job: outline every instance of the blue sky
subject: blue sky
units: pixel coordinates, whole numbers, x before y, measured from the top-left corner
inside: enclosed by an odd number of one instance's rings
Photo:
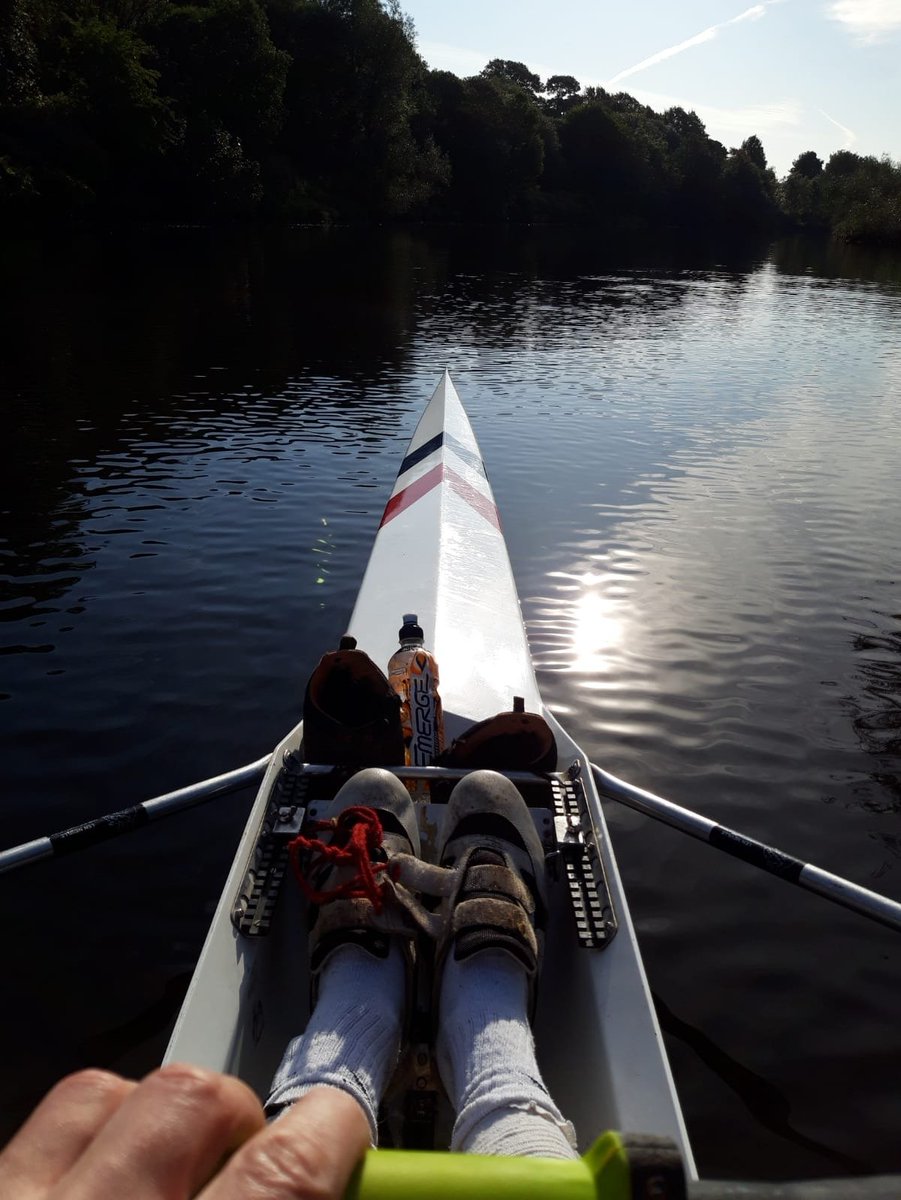
[[[711,135],[731,148],[753,133],[762,139],[770,165],[783,176],[799,153],[812,148],[824,159],[839,148],[901,160],[901,0],[697,0],[537,0],[401,0],[402,9],[414,20],[420,53],[431,66],[464,76],[478,73],[491,57],[524,61],[538,75],[573,74],[580,82],[628,92],[657,110],[678,104],[699,114]]]

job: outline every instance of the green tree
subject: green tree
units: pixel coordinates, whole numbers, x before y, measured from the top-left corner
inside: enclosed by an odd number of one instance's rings
[[[561,149],[570,186],[582,197],[588,215],[595,219],[608,219],[629,213],[642,190],[645,174],[641,151],[621,118],[602,101],[592,99],[569,111],[561,122],[559,129]]]
[[[789,173],[781,186],[782,207],[788,217],[799,224],[810,227],[822,226],[828,224],[823,207],[823,190],[822,185],[823,161],[812,151],[806,151],[795,160]]]
[[[25,0],[6,0],[0,7],[0,106],[17,105],[33,102],[38,97],[38,52]]]
[[[873,156],[862,157],[847,151],[840,151],[830,156],[820,180],[824,209],[835,235],[846,240],[894,244],[901,244],[901,166],[886,157],[879,159]]]
[[[286,91],[288,118],[278,145],[292,182],[294,208],[353,217],[399,215],[421,205],[446,176],[446,165],[435,144],[425,113],[429,102],[424,64],[415,49],[410,22],[394,7],[383,8],[376,0],[270,0],[268,11],[276,43],[288,52],[291,62]]]
[[[169,4],[171,0],[89,0],[91,9],[102,19],[110,22],[123,29],[129,29],[140,33],[160,18]]]
[[[727,159],[726,148],[708,136],[703,123],[696,113],[674,106],[662,115],[662,133],[667,147],[668,203],[668,222],[681,227],[716,225],[721,218],[724,167]]]
[[[749,159],[751,163],[761,171],[767,171],[767,161],[763,146],[760,140],[756,135],[752,135],[743,142],[740,148],[741,152]]]
[[[863,163],[862,157],[848,150],[840,150],[831,155],[824,170],[828,178],[848,177],[853,176],[859,172]]]
[[[723,215],[732,232],[761,230],[775,226],[778,216],[778,208],[776,200],[776,181],[771,171],[761,167],[762,146],[758,154],[759,139],[753,138],[731,152],[724,166],[722,180]],[[750,141],[750,151],[745,148]]]
[[[652,110],[641,104],[636,98],[625,92],[620,92],[613,94],[609,94],[605,97],[604,102],[611,112],[626,114],[632,114],[640,112],[651,112]]]
[[[546,127],[540,110],[521,86],[485,74],[462,81],[447,72],[432,72],[428,81],[435,109],[435,136],[438,144],[449,160],[451,173],[450,187],[437,209],[443,215],[467,216],[482,219],[501,219],[527,215],[542,173]]]
[[[198,217],[252,214],[262,201],[261,165],[284,120],[284,90],[289,61],[287,55],[274,45],[265,13],[257,0],[209,0],[204,4],[168,4],[156,10],[150,29],[159,57],[160,89],[169,97],[182,125],[182,137],[168,159],[161,208]]]
[[[549,114],[556,117],[560,117],[580,102],[581,85],[577,79],[570,75],[555,75],[548,78],[543,89],[546,95],[545,106]]]
[[[791,174],[808,179],[815,179],[822,174],[824,167],[823,161],[818,157],[814,151],[810,150],[801,154],[792,165]]]
[[[103,151],[113,172],[144,162],[153,155],[163,153],[179,135],[168,101],[158,95],[159,74],[150,64],[154,55],[151,47],[134,33],[98,17],[72,23],[62,43],[64,57],[58,75],[59,85],[76,110],[88,133]]]
[[[662,120],[676,142],[684,140],[690,140],[700,142],[706,140],[708,136],[704,124],[694,111],[687,111],[680,107],[672,107],[664,112]]]
[[[32,216],[43,211],[66,216],[91,204],[126,213],[135,198],[145,195],[150,177],[180,133],[169,105],[158,93],[158,74],[153,66],[153,50],[144,39],[98,14],[97,5],[77,0],[64,7],[49,0],[35,1],[29,7],[28,35],[36,54],[29,55],[31,83],[18,104],[7,107],[0,118],[0,152],[6,160],[5,189],[9,194],[11,181],[28,182],[20,191],[29,198]]]
[[[153,38],[159,54],[162,90],[174,100],[185,119],[218,128],[239,139],[249,154],[257,156],[272,142],[284,119],[284,87],[289,64],[288,56],[274,45],[265,13],[256,0],[211,0],[203,5],[168,4],[153,29]]]
[[[486,66],[480,74],[484,79],[497,80],[515,85],[521,88],[536,100],[544,88],[540,77],[534,73],[523,63],[511,60],[493,59]]]

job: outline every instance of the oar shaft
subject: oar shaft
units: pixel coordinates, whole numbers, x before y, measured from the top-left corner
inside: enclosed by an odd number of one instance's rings
[[[813,865],[806,863],[775,848],[719,824],[699,814],[630,784],[592,764],[592,772],[599,791],[604,795],[671,826],[788,882],[793,883],[892,928],[901,930],[901,904]]]
[[[250,764],[121,810],[0,852],[0,874],[42,859],[64,855],[110,839],[153,821],[173,814],[258,781],[264,774],[272,756],[267,756]]]
[[[272,756],[269,754],[249,764],[143,802],[142,807],[147,810],[149,819],[154,820],[167,815],[173,811],[180,811],[218,795],[230,792],[259,781],[264,775]]]

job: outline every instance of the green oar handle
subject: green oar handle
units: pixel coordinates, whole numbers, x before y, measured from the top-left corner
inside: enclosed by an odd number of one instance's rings
[[[633,1193],[634,1171],[623,1137],[615,1132],[602,1135],[584,1157],[567,1161],[541,1158],[496,1157],[428,1151],[381,1150],[368,1152],[352,1178],[345,1193],[345,1200],[525,1200],[632,1200],[633,1195],[653,1197],[657,1200],[681,1200],[685,1193],[675,1151],[667,1151],[671,1158],[667,1169],[661,1168],[658,1179],[646,1176],[646,1167],[639,1172],[650,1187]],[[671,1171],[674,1160],[678,1170]]]
[[[685,1184],[676,1147],[661,1140],[606,1132],[581,1159],[567,1160],[486,1156],[425,1151],[376,1150],[368,1152],[349,1183],[343,1200],[686,1200],[816,1200],[897,1200],[901,1195],[901,1176],[888,1176],[783,1182],[695,1181]]]

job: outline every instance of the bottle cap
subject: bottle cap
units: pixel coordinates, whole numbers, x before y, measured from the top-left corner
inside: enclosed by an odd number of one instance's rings
[[[418,616],[414,613],[409,613],[403,615],[403,624],[398,634],[399,640],[424,639],[424,634],[422,629],[418,624]]]

